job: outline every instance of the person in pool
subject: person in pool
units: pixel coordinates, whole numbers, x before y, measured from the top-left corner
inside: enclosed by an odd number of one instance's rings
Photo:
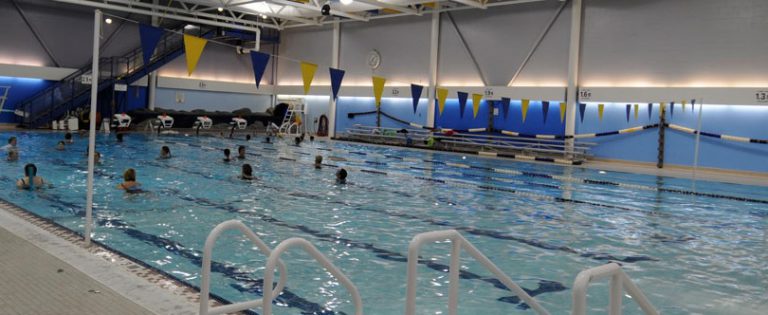
[[[161,148],[161,152],[159,157],[157,158],[160,159],[168,159],[172,157],[170,149],[168,146],[164,146]]]
[[[118,143],[122,143],[123,141],[123,133],[117,133],[116,135],[116,139]]]
[[[70,132],[67,132],[64,136],[64,137],[65,144],[72,144],[74,143],[73,136]]]
[[[230,158],[231,153],[230,149],[224,149],[223,151],[225,156],[223,160],[225,162],[230,162],[232,161],[231,156]]]
[[[9,150],[7,156],[6,160],[9,161],[17,161],[19,157],[19,154],[17,150]]]
[[[101,154],[97,151],[96,153],[95,151],[94,158],[94,162],[95,164],[99,164],[100,162]]]
[[[245,146],[242,146],[242,145],[238,147],[238,154],[237,158],[242,160],[246,158]]]
[[[347,172],[344,168],[341,168],[336,174],[336,183],[339,184],[346,184]]]
[[[295,145],[296,147],[300,147],[300,145],[302,141],[301,137],[295,137]]]
[[[251,135],[247,134],[245,138],[247,140],[245,141],[250,141],[251,139]]]
[[[314,165],[315,169],[320,169],[322,168],[322,164],[323,158],[321,155],[317,155],[316,157],[315,155]]]
[[[245,180],[254,180],[255,178],[253,175],[253,170],[251,165],[246,163],[242,165],[241,176],[240,174],[240,179]]]
[[[45,180],[41,177],[36,175],[37,169],[35,165],[30,163],[24,166],[24,172],[25,176],[17,181],[16,185],[20,189],[26,189],[31,190],[43,188],[45,184]]]
[[[271,143],[271,139],[268,135],[265,139],[264,143]]]
[[[56,146],[55,149],[61,151],[65,150],[65,142],[63,141],[59,141]]]
[[[7,152],[8,151],[16,151],[18,150],[17,145],[17,139],[15,136],[8,138],[8,143],[2,147],[2,150]]]
[[[125,191],[129,193],[141,192],[141,184],[136,181],[136,170],[130,168],[125,171],[123,175],[124,179],[124,182],[118,185],[117,188]]]

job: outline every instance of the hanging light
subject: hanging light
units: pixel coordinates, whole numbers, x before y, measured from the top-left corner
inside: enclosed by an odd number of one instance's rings
[[[354,0],[340,0],[340,2],[344,5],[348,5],[352,3],[353,3]]]
[[[224,8],[223,7],[219,7],[217,8],[218,12],[223,12],[224,10]]]
[[[106,24],[112,24],[113,20],[110,18],[106,18],[105,21]]]
[[[269,17],[267,15],[263,14],[261,14],[261,18],[263,19],[267,19]]]

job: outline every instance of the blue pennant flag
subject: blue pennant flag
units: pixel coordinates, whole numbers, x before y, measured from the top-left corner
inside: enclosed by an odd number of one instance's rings
[[[695,99],[691,99],[691,106],[692,110],[690,111],[695,112],[695,107],[696,101]]]
[[[262,78],[265,71],[267,65],[269,61],[270,55],[256,51],[252,51],[250,52],[256,85],[258,89],[260,86],[260,82]]]
[[[143,24],[139,24],[140,39],[142,48],[143,56],[144,66],[148,65],[155,50],[165,31],[161,28],[155,27],[148,25]]]
[[[581,122],[583,123],[584,116],[586,108],[586,104],[585,103],[581,103],[579,104],[580,118]]]
[[[626,107],[626,119],[628,123],[630,119],[631,105],[632,104],[627,104]]]
[[[670,112],[672,118],[674,116],[674,112],[675,102],[670,102]]]
[[[546,124],[549,108],[550,103],[547,101],[542,101],[542,109],[543,119],[543,123]]]
[[[334,100],[337,99],[340,88],[345,72],[344,70],[332,68],[329,68],[331,81],[332,94]]]
[[[463,118],[464,112],[465,110],[468,97],[468,93],[464,92],[457,92],[459,104],[460,112],[460,117]]]
[[[504,97],[501,99],[502,103],[502,107],[503,115],[504,119],[507,119],[509,111],[511,99],[509,98]]]
[[[423,90],[424,86],[413,84],[411,84],[411,93],[413,101],[413,107],[414,115],[417,111],[418,106]]]
[[[653,103],[649,103],[648,106],[648,114],[649,120],[651,120],[653,107]]]

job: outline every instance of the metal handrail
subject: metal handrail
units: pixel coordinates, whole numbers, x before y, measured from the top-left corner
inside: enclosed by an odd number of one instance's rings
[[[585,270],[579,273],[575,279],[573,287],[573,296],[572,315],[585,315],[587,302],[586,295],[587,288],[590,283],[596,280],[606,277],[610,277],[609,310],[609,315],[622,315],[622,298],[624,290],[633,298],[646,315],[658,315],[659,313],[642,292],[631,280],[618,264],[614,263],[610,263],[601,266]]]
[[[263,300],[252,300],[221,306],[210,308],[209,303],[211,258],[213,248],[218,237],[225,231],[235,229],[240,231],[248,237],[257,248],[264,254],[271,257],[272,252],[268,246],[251,230],[240,221],[236,220],[231,220],[220,223],[212,230],[206,240],[204,248],[202,269],[201,274],[200,299],[199,314],[206,315],[232,313],[260,306]],[[274,264],[278,265],[280,277],[275,293],[281,292],[285,285],[287,278],[286,268],[282,262],[276,260],[269,272],[270,278],[267,282],[266,278],[264,283],[269,283],[269,289],[264,289],[264,297],[267,292],[272,293],[272,280],[274,269]]]
[[[276,291],[279,293],[282,289],[272,291],[272,285],[275,265],[279,263],[279,257],[288,249],[292,247],[300,247],[309,254],[330,273],[345,286],[352,296],[356,315],[363,315],[363,309],[362,300],[356,286],[350,281],[348,277],[335,266],[313,245],[308,241],[302,238],[289,238],[280,243],[269,256],[264,273],[264,279],[262,311],[264,315],[272,315],[272,310],[271,306]]]
[[[406,315],[415,315],[416,284],[417,278],[417,266],[419,259],[419,255],[422,245],[427,242],[432,243],[448,239],[452,242],[451,259],[449,270],[449,288],[448,315],[456,315],[458,303],[458,288],[460,265],[460,253],[462,248],[467,252],[494,275],[508,288],[528,305],[541,315],[550,315],[535,299],[528,294],[467,240],[457,230],[443,230],[423,233],[416,235],[409,244],[407,266]]]

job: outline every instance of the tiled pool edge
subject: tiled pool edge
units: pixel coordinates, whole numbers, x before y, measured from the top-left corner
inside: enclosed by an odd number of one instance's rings
[[[37,215],[0,198],[0,227],[26,240],[57,258],[63,261],[126,298],[156,314],[172,314],[176,315],[197,314],[199,297],[198,289],[182,282],[156,269],[97,242],[88,248],[84,248],[84,242],[81,235],[46,218]],[[220,304],[213,296],[212,303]]]

